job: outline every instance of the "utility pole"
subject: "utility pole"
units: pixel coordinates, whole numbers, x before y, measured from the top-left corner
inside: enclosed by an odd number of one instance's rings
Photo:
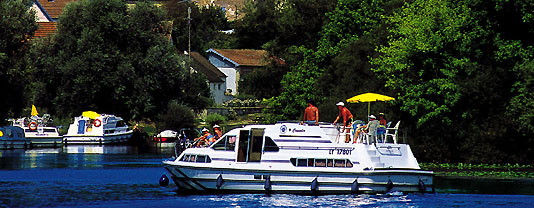
[[[191,9],[192,8],[188,7],[188,15],[187,19],[188,25],[188,55],[190,60],[191,55],[190,57],[191,49],[191,41],[190,43],[191,37],[191,30],[190,32],[191,26]]]

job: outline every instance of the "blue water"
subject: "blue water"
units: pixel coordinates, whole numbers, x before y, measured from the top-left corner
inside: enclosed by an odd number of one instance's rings
[[[161,160],[172,156],[172,150],[157,150],[143,153],[132,147],[123,146],[95,147],[74,146],[69,148],[0,151],[0,207],[346,207],[350,206],[369,207],[532,207],[534,203],[534,180],[505,180],[442,178],[435,178],[437,194],[407,194],[397,193],[393,195],[342,195],[308,196],[285,194],[276,194],[269,196],[262,194],[193,195],[183,195],[176,192],[176,187],[172,183],[166,187],[160,187],[158,181],[164,170],[161,166]]]

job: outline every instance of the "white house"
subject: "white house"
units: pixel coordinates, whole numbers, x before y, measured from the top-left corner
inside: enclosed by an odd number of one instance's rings
[[[210,49],[206,51],[208,55],[207,54],[209,62],[210,62],[227,76],[226,81],[227,92],[233,95],[237,95],[239,92],[239,83],[240,77],[244,74],[252,71],[257,68],[265,67],[266,65],[270,64],[270,60],[268,52],[264,50],[240,49]],[[278,60],[282,63],[284,61]]]
[[[197,52],[191,52],[192,64],[193,64],[192,68],[196,71],[205,74],[208,80],[211,95],[215,102],[219,104],[229,100],[233,99],[232,95],[225,94],[227,87],[227,76],[217,68],[210,63],[207,59]]]

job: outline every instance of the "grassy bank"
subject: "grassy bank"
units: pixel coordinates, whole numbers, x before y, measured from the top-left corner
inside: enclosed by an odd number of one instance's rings
[[[439,164],[433,163],[421,163],[419,164],[422,169],[434,171],[436,175],[441,176],[483,177],[502,178],[534,178],[534,165],[507,164],[476,164],[454,163],[443,163]]]

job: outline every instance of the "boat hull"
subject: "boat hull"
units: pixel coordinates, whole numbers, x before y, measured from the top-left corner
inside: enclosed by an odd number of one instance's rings
[[[30,144],[31,144],[29,140],[0,140],[0,150],[19,149],[26,149],[30,148]]]
[[[397,170],[393,169],[375,170],[360,172],[328,172],[306,171],[272,171],[228,169],[223,169],[192,167],[168,164],[164,167],[170,174],[179,191],[195,193],[219,192],[242,193],[266,193],[323,194],[385,193],[397,191],[404,192],[433,192],[433,173],[429,171],[415,170]]]
[[[63,141],[61,140],[64,139],[60,136],[56,137],[27,137],[25,138],[31,141],[31,146],[34,147],[59,147],[61,146]]]
[[[132,130],[125,132],[116,134],[96,135],[65,135],[63,138],[63,143],[64,145],[75,144],[115,144],[128,142],[132,134]]]

